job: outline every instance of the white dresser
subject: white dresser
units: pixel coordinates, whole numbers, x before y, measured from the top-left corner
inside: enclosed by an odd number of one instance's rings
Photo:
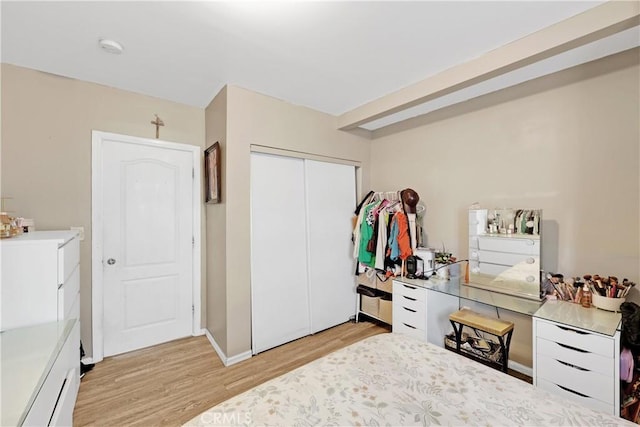
[[[548,301],[534,314],[533,323],[534,385],[546,390],[572,399],[592,408],[616,415],[620,412],[619,372],[620,336],[619,326],[621,315],[594,308],[587,309],[577,304],[563,301]]]
[[[405,334],[444,348],[444,336],[453,330],[449,320],[449,314],[459,309],[459,296],[427,289],[425,282],[422,286],[415,284],[415,280],[407,279],[393,280],[393,290],[392,329],[393,333]],[[440,281],[432,278],[432,282]]]
[[[79,241],[77,231],[36,231],[0,241],[0,247],[2,268],[0,292],[1,308],[0,331],[48,322],[71,319],[78,319],[80,306],[79,299],[80,280],[79,257]]]
[[[78,343],[80,339],[79,323],[75,320],[67,320],[8,330],[0,333],[0,374],[2,378],[0,400],[0,426],[71,426],[74,407],[78,391],[80,364]]]

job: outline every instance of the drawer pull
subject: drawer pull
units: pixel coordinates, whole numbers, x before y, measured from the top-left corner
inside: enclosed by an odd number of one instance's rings
[[[409,325],[405,323],[403,323],[404,325],[408,327],[413,329],[417,329],[416,327]]]
[[[403,310],[404,309],[411,312],[415,313],[417,311],[403,306]]]
[[[533,264],[535,263],[535,259],[531,257],[529,257],[529,259],[528,257],[526,261],[527,263],[528,264]]]
[[[577,395],[586,398],[590,398],[590,396],[586,395],[570,389],[556,384],[556,386],[566,391]]]
[[[526,243],[526,245],[531,246],[532,246],[536,243],[532,240],[527,240]]]
[[[565,348],[582,353],[590,353],[589,351],[573,347],[565,344],[559,343],[556,342],[557,345],[562,347]]]
[[[404,287],[410,289],[415,290],[418,288],[404,284],[403,285]]]
[[[583,368],[576,365],[570,364],[571,363],[561,361],[556,359],[556,361],[563,365],[576,369],[582,371],[590,371],[587,369]]]
[[[530,283],[535,281],[535,277],[533,276],[527,276],[526,281]]]
[[[582,335],[589,335],[589,333],[572,329],[567,327],[563,327],[558,325],[554,325],[557,327],[563,330],[570,332],[576,333]]]
[[[411,297],[405,296],[403,294],[403,298],[404,298],[411,301],[417,301],[416,299]]]

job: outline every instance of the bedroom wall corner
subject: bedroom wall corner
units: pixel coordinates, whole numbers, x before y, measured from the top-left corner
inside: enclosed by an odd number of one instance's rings
[[[221,202],[217,204],[205,204],[206,232],[206,285],[204,289],[207,295],[202,299],[207,301],[206,318],[206,328],[219,347],[220,351],[226,356],[227,352],[227,274],[226,255],[227,201],[228,195],[226,186],[227,164],[227,88],[225,85],[205,109],[205,149],[214,143],[219,142],[221,149]]]

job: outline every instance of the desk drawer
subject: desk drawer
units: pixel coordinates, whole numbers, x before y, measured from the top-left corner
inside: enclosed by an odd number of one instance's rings
[[[613,338],[562,325],[558,325],[546,322],[536,318],[537,326],[536,337],[545,339],[549,341],[560,343],[587,352],[599,354],[610,359],[616,358]]]
[[[424,313],[426,309],[426,303],[424,300],[420,300],[404,295],[399,295],[395,294],[393,298],[394,304],[397,304],[398,307],[402,306],[406,307],[415,311],[420,311]]]
[[[562,362],[566,362],[588,370],[598,372],[604,375],[614,376],[614,359],[595,353],[571,347],[563,343],[551,341],[538,337],[536,343],[538,356],[547,356]]]
[[[406,305],[395,303],[393,309],[394,323],[397,321],[416,328],[424,330],[426,329],[426,315],[424,307],[421,309],[417,310]]]
[[[601,373],[580,368],[544,355],[537,354],[537,379],[544,379],[572,391],[604,402],[613,405],[615,379],[613,375],[605,375]]]
[[[395,281],[393,283],[393,290],[394,300],[398,296],[403,296],[413,300],[420,301],[426,301],[426,289],[411,285]]]
[[[402,322],[397,321],[395,315],[392,328],[393,333],[399,333],[405,335],[410,336],[419,340],[424,341],[426,340],[426,333],[424,329],[420,329]]]
[[[607,413],[615,415],[614,405],[603,402],[592,397],[582,395],[566,389],[556,384],[552,381],[542,379],[538,379],[536,387],[577,402],[587,407]]]

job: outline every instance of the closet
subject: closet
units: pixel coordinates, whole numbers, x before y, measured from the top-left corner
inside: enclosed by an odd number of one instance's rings
[[[356,203],[355,166],[253,152],[251,156],[251,283],[252,305],[252,350],[254,354],[347,321],[354,314],[355,296],[353,273],[355,266],[352,256],[351,221]]]

